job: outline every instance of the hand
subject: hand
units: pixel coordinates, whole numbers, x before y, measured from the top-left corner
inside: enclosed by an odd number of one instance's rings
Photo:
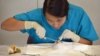
[[[41,38],[45,38],[45,34],[46,32],[44,28],[40,26],[36,29],[36,31],[37,35]]]
[[[80,37],[73,32],[67,29],[66,28],[60,37],[61,38],[67,39],[71,39],[75,42],[79,42],[80,38]]]
[[[36,34],[41,38],[44,38],[45,36],[46,31],[41,25],[36,22],[32,21],[25,21],[25,29],[35,28],[34,29],[36,30]]]

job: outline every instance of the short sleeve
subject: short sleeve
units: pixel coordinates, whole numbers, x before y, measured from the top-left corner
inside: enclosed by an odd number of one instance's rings
[[[37,8],[39,9],[35,9],[25,13],[21,13],[14,16],[12,17],[15,18],[16,20],[25,21],[39,21],[41,16],[41,8]],[[20,31],[24,33],[28,31],[29,30],[24,29]]]
[[[16,20],[25,21],[29,20],[29,18],[27,14],[28,13],[20,13],[22,14],[18,14],[12,17],[16,19]]]
[[[38,18],[40,18],[43,13],[42,14],[42,9],[40,8],[36,9],[35,9],[25,13],[21,13],[14,16],[13,17],[18,20],[25,21],[36,21],[41,20]]]
[[[96,32],[90,19],[86,12],[84,10],[82,11],[83,13],[81,18],[80,27],[80,31],[79,35],[84,38],[88,40],[93,41],[97,40],[99,38]]]

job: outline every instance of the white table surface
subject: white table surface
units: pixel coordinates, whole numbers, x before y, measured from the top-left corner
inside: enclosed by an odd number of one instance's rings
[[[44,55],[43,54],[39,56],[76,56],[77,55],[77,56],[86,56],[86,55],[84,55],[84,53],[86,53],[91,55],[100,56],[100,45],[92,45],[90,46],[90,45],[84,45],[84,44],[75,43],[73,44],[73,43],[68,43],[66,44],[67,48],[66,51],[63,51],[63,47],[61,51],[60,50],[56,50],[56,51],[47,51],[47,50],[43,50],[43,51],[46,51],[46,55]],[[9,46],[8,45],[0,45],[0,56],[34,56],[34,55],[24,55],[22,54],[24,52],[24,53],[29,53],[31,48],[32,49],[32,47],[37,46],[36,44],[27,45],[27,46],[18,46],[21,49],[22,53],[12,54],[12,55],[8,55],[8,48]],[[83,48],[88,46],[88,49],[85,48]],[[70,55],[69,54],[67,55],[67,53],[70,53],[71,55]],[[66,54],[63,53],[63,52],[66,52]],[[26,52],[26,48],[28,51]],[[34,50],[31,51],[34,52]],[[81,53],[80,51],[82,51]],[[54,54],[53,52],[55,52]],[[84,52],[83,54],[82,52]],[[52,55],[51,53],[53,53]],[[61,52],[62,52],[62,55]],[[73,49],[75,49],[73,50]],[[81,54],[79,55],[79,54]],[[47,45],[47,44],[46,45]],[[49,45],[49,44],[48,44]],[[41,52],[41,51],[40,51]],[[63,52],[62,52],[63,51]],[[48,54],[47,54],[48,53]]]

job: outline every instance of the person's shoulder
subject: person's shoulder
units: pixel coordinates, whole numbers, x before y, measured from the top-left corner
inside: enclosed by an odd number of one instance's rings
[[[81,7],[77,5],[73,4],[69,4],[69,10],[76,11],[83,11],[85,10]]]

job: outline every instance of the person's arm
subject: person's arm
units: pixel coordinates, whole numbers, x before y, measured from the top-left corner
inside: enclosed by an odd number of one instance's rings
[[[17,31],[25,29],[29,29],[34,28],[35,29],[37,34],[40,38],[44,38],[45,36],[46,31],[45,30],[43,27],[36,22],[34,21],[21,21],[17,20],[12,17],[10,18],[9,18],[1,24],[1,28],[8,31]]]
[[[16,31],[20,30],[25,29],[25,24],[24,26],[25,22],[23,21],[19,21],[15,19],[12,17],[9,18],[2,23],[1,25],[1,29],[3,29],[9,31]]]
[[[79,43],[90,45],[94,44],[90,41],[82,38],[81,38],[80,37]]]

